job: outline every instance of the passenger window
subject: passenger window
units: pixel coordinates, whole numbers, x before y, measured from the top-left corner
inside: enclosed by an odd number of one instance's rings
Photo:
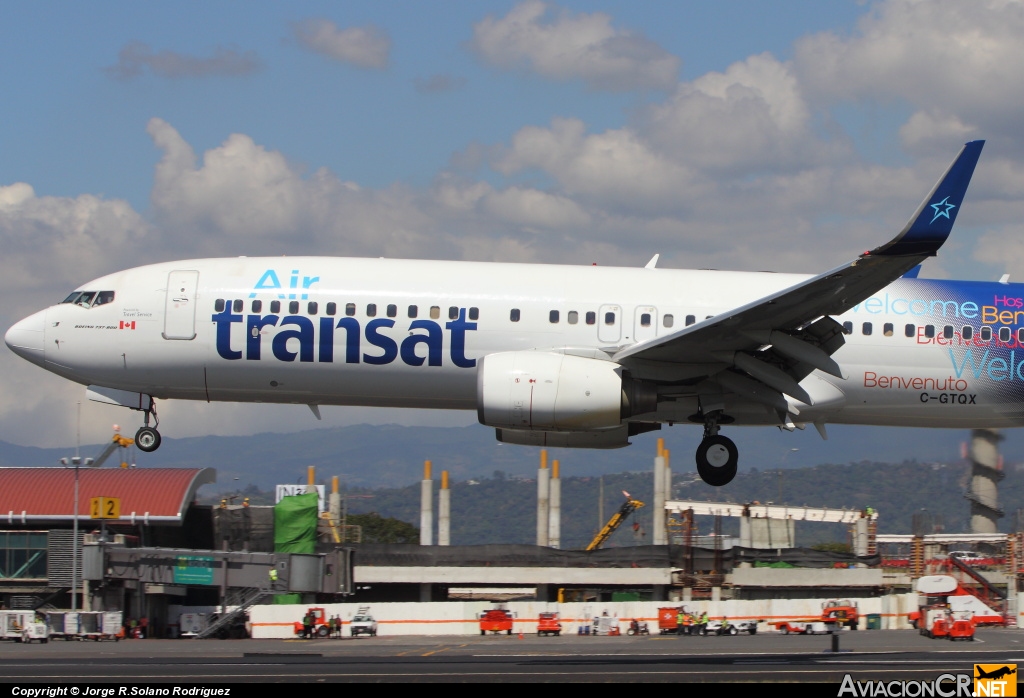
[[[393,304],[388,304],[386,311],[387,317],[392,318],[397,316],[397,305]]]
[[[913,324],[907,324],[905,327],[905,336],[909,338],[913,338],[916,333],[916,326]]]
[[[431,319],[439,319],[440,315],[440,306],[431,306],[429,313]]]
[[[232,308],[234,313],[240,313],[244,311],[244,301],[241,299],[237,299],[233,301]]]
[[[883,327],[883,335],[887,337],[893,336],[894,332],[894,327],[893,323],[885,323]]]
[[[477,321],[479,318],[479,308],[475,307],[470,307],[469,312],[469,321]]]
[[[669,328],[673,327],[674,323],[674,316],[671,314],[667,314],[663,316],[663,325],[665,328]]]
[[[961,335],[964,341],[968,341],[972,339],[973,335],[973,326],[964,326],[961,331]]]
[[[852,335],[853,331],[853,323],[849,321],[843,322],[843,330],[844,334],[848,335]]]
[[[559,322],[559,310],[551,310],[549,313],[549,322],[554,324]]]
[[[643,313],[641,316],[641,327],[649,327],[651,324],[651,314],[647,313]]]
[[[1018,329],[1017,334],[1017,342],[1020,344],[1024,344],[1024,327]]]
[[[954,328],[948,325],[943,327],[943,338],[948,339],[952,339],[954,335]]]
[[[579,315],[577,311],[569,311],[567,315],[567,319],[568,323],[573,325],[578,324],[578,319]]]
[[[872,322],[864,322],[862,325],[862,334],[869,337],[872,333]]]
[[[315,316],[318,312],[318,302],[309,302],[307,306],[307,314]]]
[[[450,319],[454,320],[459,317],[459,308],[455,306],[450,306],[448,314]]]
[[[329,316],[335,316],[337,311],[337,306],[335,302],[330,302],[326,304],[326,314]]]
[[[696,319],[694,315],[687,315],[685,319],[685,324],[686,326],[690,326],[696,323]]]
[[[935,325],[926,325],[924,329],[925,329],[925,336],[928,338],[935,338]]]
[[[605,325],[614,325],[616,321],[616,313],[612,311],[613,312],[606,312],[604,317],[604,321]]]
[[[356,303],[347,303],[345,309],[345,314],[350,317],[356,314]]]
[[[1010,342],[1012,334],[1012,330],[1008,327],[1003,327],[999,328],[999,340],[1002,342]]]
[[[262,300],[253,300],[251,304],[251,312],[256,313],[260,313],[262,310]]]
[[[519,322],[520,318],[520,309],[516,308],[510,310],[510,322]]]
[[[101,291],[97,296],[96,300],[94,305],[102,305],[110,303],[114,300],[114,291]]]
[[[298,314],[299,310],[299,301],[289,301],[289,313],[294,315]]]
[[[271,301],[270,310],[272,314],[279,314],[281,307],[281,302],[277,300],[273,300],[275,301]]]
[[[586,313],[585,317],[585,321],[587,325],[592,325],[596,324],[596,313],[591,311]]]
[[[990,326],[982,326],[980,329],[980,339],[986,342],[991,340],[992,336],[992,330]]]
[[[225,299],[216,299],[215,304],[215,312],[223,312],[225,307]]]
[[[377,308],[376,304],[367,304],[366,315],[369,317],[375,317],[377,312]]]
[[[410,305],[408,308],[408,318],[417,318],[418,314],[418,306],[414,305]]]

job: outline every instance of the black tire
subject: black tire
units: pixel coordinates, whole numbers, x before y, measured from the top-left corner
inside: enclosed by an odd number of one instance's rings
[[[487,635],[485,630],[481,630],[480,633],[483,636]]]
[[[155,428],[143,426],[136,432],[135,439],[135,443],[139,450],[147,453],[156,451],[161,444],[162,439],[159,433]]]
[[[512,630],[510,629],[506,631],[507,636],[512,634]]]
[[[915,619],[911,621],[911,625],[913,629],[918,629],[918,621]]]
[[[849,629],[854,631],[858,630],[858,625],[857,621],[850,621],[848,624]]]
[[[730,627],[728,633],[728,634],[733,636],[738,635],[738,629],[735,627]]]
[[[329,636],[330,632],[329,628],[326,626],[319,626],[316,630],[316,635],[321,638],[325,638]]]
[[[790,631],[788,626],[784,626],[781,630],[782,635],[789,635]]]
[[[750,627],[749,632],[750,635],[755,635],[757,632],[757,627],[756,625]]]
[[[560,631],[555,631],[554,635],[557,637],[558,636],[560,636]]]
[[[696,457],[696,462],[698,474],[705,483],[715,487],[721,487],[731,482],[737,473],[738,461],[738,451],[733,441],[723,435],[714,435],[704,439],[697,448]]]

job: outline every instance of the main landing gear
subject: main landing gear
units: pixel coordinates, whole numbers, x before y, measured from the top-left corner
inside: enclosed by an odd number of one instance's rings
[[[723,486],[731,482],[737,473],[738,457],[738,450],[732,440],[719,434],[718,420],[721,412],[712,412],[705,417],[704,437],[696,451],[696,462],[698,474],[707,484],[717,487]]]
[[[152,452],[158,449],[162,440],[157,428],[159,424],[159,420],[156,413],[155,406],[151,400],[149,409],[144,411],[144,426],[137,431],[134,439],[137,447],[142,451],[147,453]],[[154,421],[154,427],[149,426],[151,415]]]

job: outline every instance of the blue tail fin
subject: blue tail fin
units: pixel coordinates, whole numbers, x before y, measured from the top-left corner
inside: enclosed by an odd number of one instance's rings
[[[902,232],[894,239],[871,252],[872,255],[924,255],[933,256],[949,236],[985,142],[980,140],[967,143],[949,169],[917,210]]]

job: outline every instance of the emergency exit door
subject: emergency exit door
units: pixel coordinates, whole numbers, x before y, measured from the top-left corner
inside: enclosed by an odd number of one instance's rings
[[[165,324],[163,337],[168,340],[190,340],[195,338],[196,334],[195,328],[196,302],[199,272],[190,270],[171,271],[168,276],[165,305]]]

